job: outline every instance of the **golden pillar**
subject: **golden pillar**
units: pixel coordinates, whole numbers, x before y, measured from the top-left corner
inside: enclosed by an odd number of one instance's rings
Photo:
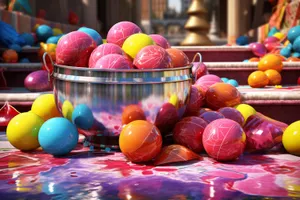
[[[208,22],[207,21],[206,14],[207,16],[207,10],[203,7],[204,3],[203,0],[192,0],[191,4],[187,12],[189,16],[190,16],[185,25],[185,28],[188,32],[186,37],[181,43],[182,46],[199,46],[212,45],[212,43],[208,37],[207,36],[210,26]]]

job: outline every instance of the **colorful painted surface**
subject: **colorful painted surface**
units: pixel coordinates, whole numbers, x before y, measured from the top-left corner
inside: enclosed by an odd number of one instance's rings
[[[1,199],[98,199],[222,199],[243,199],[247,198],[260,199],[267,197],[293,198],[300,197],[300,157],[287,154],[271,154],[265,155],[253,154],[245,155],[238,161],[227,163],[219,163],[204,155],[204,160],[180,164],[156,167],[147,165],[137,165],[126,161],[121,153],[91,152],[81,145],[71,154],[67,157],[55,158],[41,151],[25,153],[13,149],[7,142],[3,132],[0,136],[0,193]]]

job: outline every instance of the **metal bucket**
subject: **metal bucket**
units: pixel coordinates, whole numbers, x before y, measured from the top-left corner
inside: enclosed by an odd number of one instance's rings
[[[179,68],[158,69],[144,70],[123,70],[95,69],[66,66],[54,64],[54,70],[50,75],[53,79],[55,100],[59,111],[63,114],[63,107],[66,102],[72,104],[74,108],[80,104],[86,104],[92,111],[94,118],[94,124],[92,128],[88,130],[79,129],[80,133],[86,136],[86,139],[89,145],[102,148],[108,147],[113,148],[118,148],[118,137],[122,129],[122,115],[124,108],[129,105],[138,105],[144,112],[147,120],[154,123],[157,115],[162,106],[166,103],[171,101],[175,102],[180,118],[184,113],[190,92],[192,81],[192,66],[187,66]],[[44,54],[44,62],[46,65],[45,58]]]

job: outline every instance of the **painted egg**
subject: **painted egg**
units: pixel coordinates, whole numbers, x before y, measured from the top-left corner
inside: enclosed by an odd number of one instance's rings
[[[264,72],[268,78],[269,80],[269,84],[267,85],[280,85],[282,79],[281,74],[277,71],[272,69],[268,69],[270,70],[267,70]]]
[[[292,44],[296,39],[296,38],[300,36],[300,26],[298,25],[299,26],[295,26],[290,29],[287,34],[288,41],[289,40]]]
[[[298,53],[300,53],[300,36],[298,36],[295,40],[293,44],[293,50]]]
[[[91,68],[95,67],[96,62],[102,57],[109,54],[117,54],[124,55],[124,53],[122,49],[117,45],[116,44],[106,43],[107,44],[102,44],[98,46],[98,47],[94,49],[90,56],[89,61],[89,67]]]
[[[199,90],[196,86],[192,86],[191,88],[191,92],[189,100],[186,108],[185,115],[186,116],[195,116],[199,113],[200,109],[205,103],[205,97],[204,93]]]
[[[206,66],[203,62],[193,62],[192,65],[193,65],[192,69],[192,73],[195,78],[195,80],[196,80],[203,76],[208,74],[208,70]]]
[[[7,49],[9,50],[5,50],[2,55],[3,61],[6,63],[17,63],[18,61],[18,55],[16,51],[11,49]]]
[[[264,72],[260,71],[256,71],[254,72],[253,72],[249,75],[248,79],[248,83],[251,87],[256,88],[262,88],[268,85],[269,84],[269,80],[267,76]]]
[[[241,126],[236,122],[232,120],[228,119],[219,119],[210,123],[205,129],[203,135],[203,145],[208,155],[213,158],[219,161],[229,161],[237,159],[243,152],[245,148],[246,142],[246,136]]]
[[[267,52],[267,50],[265,46],[263,44],[259,43],[253,43],[248,47],[250,47],[252,51],[255,55],[260,57],[264,56]]]
[[[281,71],[283,67],[282,59],[278,56],[273,54],[268,54],[261,58],[258,64],[258,70],[263,71],[265,71],[269,69],[273,69],[279,71],[277,72],[281,72]]]
[[[209,111],[205,112],[198,116],[207,122],[208,124],[215,120],[225,118],[222,113],[220,113],[216,111]]]
[[[277,38],[273,36],[271,36],[269,37],[264,40],[264,44],[269,43],[274,43],[279,42],[281,41]]]
[[[92,68],[103,69],[130,69],[130,67],[127,60],[126,60],[124,56],[117,54],[109,54],[100,58],[96,63],[94,67],[90,67]]]
[[[39,70],[31,73],[25,78],[24,83],[25,88],[29,90],[29,91],[36,92],[51,91],[52,89],[52,81],[50,80],[48,80],[48,72],[44,70]]]
[[[165,49],[159,46],[153,45],[149,45],[151,46],[147,46],[140,50],[136,56],[133,63],[138,69],[159,69],[170,68],[172,67],[171,58]]]
[[[206,93],[206,102],[208,106],[209,107],[216,110],[223,107],[232,107],[236,105],[241,103],[241,95],[239,91],[233,86],[229,84],[225,83],[215,83],[214,85],[210,86],[210,87]]]
[[[208,87],[209,87],[214,84],[220,82],[222,82],[221,78],[217,76],[212,74],[207,74],[209,75],[205,75],[199,78],[195,83],[195,85],[202,85]]]
[[[109,31],[108,32],[107,37],[106,39],[108,43],[112,43],[117,45],[121,47],[126,39],[130,36],[137,33],[141,33],[143,31],[137,25],[131,22],[127,21],[123,21],[118,23],[117,23],[111,27]]]
[[[160,130],[161,134],[163,134],[165,135],[169,133],[173,129],[175,125],[179,120],[180,119],[176,108],[173,104],[168,102],[168,103],[163,104],[158,113],[156,118],[155,123],[156,127]]]
[[[87,34],[91,37],[93,38],[97,45],[103,44],[102,43],[102,38],[99,33],[95,30],[90,28],[84,27],[82,27],[77,30],[80,31],[81,31]]]
[[[299,146],[300,140],[300,121],[296,121],[288,126],[285,130],[282,137],[282,142],[284,146],[285,149],[290,153],[295,155],[300,156],[300,144]]]
[[[146,120],[146,118],[145,114],[143,110],[140,106],[136,105],[130,105],[125,107],[122,113],[122,124],[128,124],[133,121],[138,120]]]
[[[169,43],[166,38],[158,34],[150,34],[149,36],[153,39],[156,44],[157,45],[165,49],[167,49],[171,47]]]
[[[95,48],[96,48],[96,44],[94,40],[87,34],[83,32],[77,31],[73,31],[63,36],[59,41],[56,48],[56,60],[57,64],[73,66],[82,67],[87,67],[90,55]]]
[[[279,46],[281,46],[280,42],[268,42],[270,43],[266,43],[264,44],[268,52],[271,52],[277,50]]]
[[[172,61],[172,64],[174,68],[180,67],[184,67],[190,64],[189,60],[186,54],[181,50],[174,48],[170,48],[166,50],[171,57]]]
[[[291,53],[291,49],[287,48],[282,48],[280,51],[280,55],[281,55],[287,58],[290,57]]]
[[[140,120],[136,120],[126,125],[122,130],[119,137],[119,145],[122,152],[130,161],[135,162],[146,162],[151,160],[158,155],[161,150],[162,146],[162,137],[158,128],[154,125],[147,121]]]
[[[177,123],[174,128],[173,135],[174,141],[178,144],[182,145],[188,148],[197,153],[199,153],[204,150],[202,142],[202,137],[204,130],[207,125],[207,122],[206,122],[202,119],[198,117],[188,117],[184,118]]]
[[[218,112],[222,114],[225,118],[230,119],[237,122],[238,123],[239,123],[242,127],[245,121],[244,120],[244,119],[243,115],[236,109],[231,107],[223,107],[218,110]]]
[[[249,62],[259,62],[260,58],[256,57],[253,57],[249,59]]]

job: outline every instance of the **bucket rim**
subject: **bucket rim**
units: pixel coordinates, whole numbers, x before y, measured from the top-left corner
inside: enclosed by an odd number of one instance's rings
[[[96,68],[80,67],[70,66],[58,64],[54,63],[53,65],[56,67],[61,68],[72,70],[83,71],[104,72],[112,72],[110,73],[120,72],[125,73],[123,72],[134,73],[139,73],[152,72],[156,72],[173,71],[178,71],[180,70],[191,69],[193,66],[191,62],[189,65],[182,67],[173,68],[155,69],[100,69]]]

